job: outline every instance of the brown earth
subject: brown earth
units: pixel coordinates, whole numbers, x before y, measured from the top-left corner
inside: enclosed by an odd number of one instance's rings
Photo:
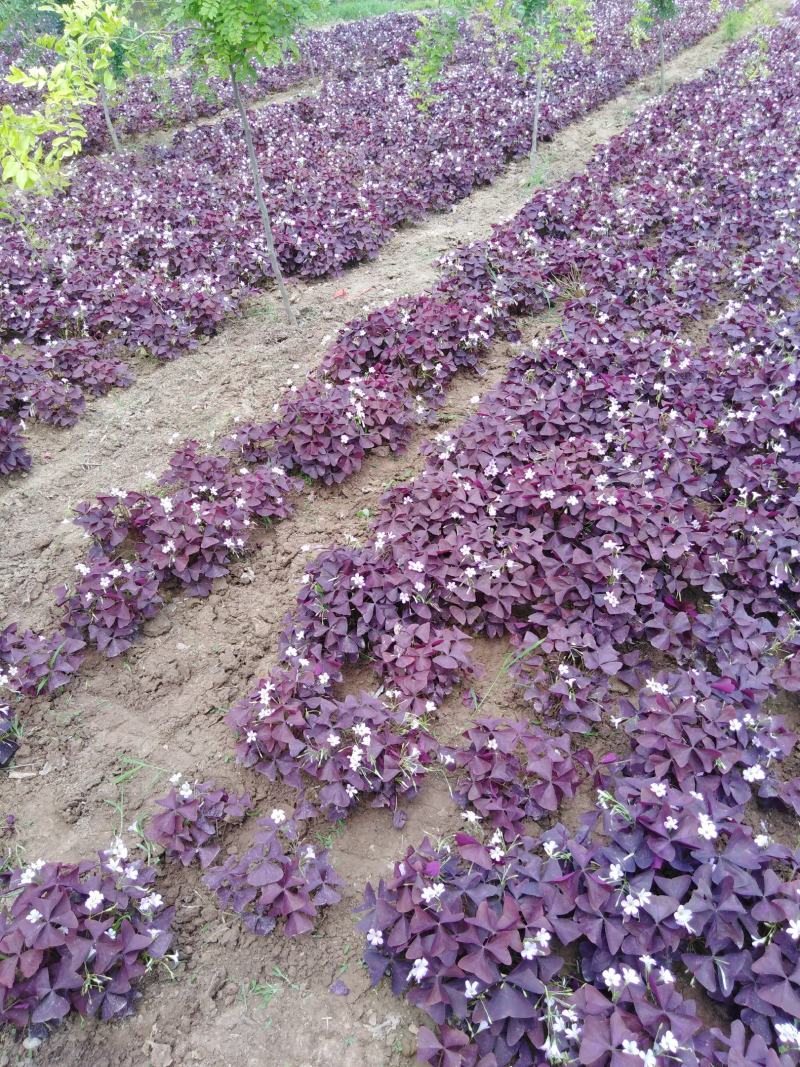
[[[292,806],[292,791],[236,769],[222,711],[271,667],[282,618],[291,607],[306,563],[318,549],[366,531],[365,507],[374,510],[384,487],[421,469],[420,437],[401,456],[371,456],[359,474],[334,490],[311,488],[299,502],[294,516],[263,534],[258,549],[205,601],[178,596],[146,628],[147,636],[120,661],[92,660],[69,691],[30,710],[14,771],[0,779],[0,811],[17,815],[17,842],[29,861],[38,858],[76,859],[93,853],[167,790],[166,777],[175,770],[250,791],[261,810]],[[365,810],[339,826],[318,828],[346,885],[343,903],[328,910],[314,935],[290,942],[279,933],[263,940],[243,932],[237,919],[221,912],[195,871],[167,869],[161,892],[178,904],[176,927],[181,961],[173,980],[165,973],[147,980],[137,1016],[118,1025],[67,1023],[36,1052],[38,1062],[66,1067],[167,1067],[188,1064],[224,1067],[397,1067],[413,1058],[416,1032],[425,1017],[393,997],[386,983],[370,991],[352,913],[368,880],[377,881],[412,842],[453,830],[460,822],[444,779],[433,773],[408,809],[408,824],[398,832],[384,811]],[[48,624],[51,586],[70,575],[83,543],[67,520],[70,506],[112,485],[144,486],[147,470],[161,471],[176,439],[195,435],[207,441],[240,420],[263,414],[280,395],[289,377],[300,378],[317,363],[327,336],[364,307],[417,291],[435,279],[434,257],[459,242],[483,235],[525,202],[524,165],[518,165],[452,210],[400,232],[375,260],[334,279],[294,287],[303,326],[292,336],[280,321],[277,301],[269,293],[253,301],[248,312],[187,358],[163,367],[141,366],[137,384],[96,404],[78,426],[67,432],[33,430],[34,470],[28,478],[5,487],[0,502],[4,549],[0,563],[0,625],[12,618],[39,626]],[[595,145],[624,127],[657,86],[651,77],[561,134],[541,152],[551,183],[583,167]],[[439,419],[444,425],[467,414],[470,396],[501,377],[516,346],[495,346],[485,363],[486,378],[457,380]],[[476,640],[475,658],[485,669],[484,689],[499,676],[483,711],[507,711],[517,698],[501,670],[506,643]],[[718,59],[724,44],[717,33],[668,65],[668,82],[687,79]],[[458,693],[441,708],[441,734],[452,740],[469,718]],[[557,311],[522,323],[524,343],[552,329]],[[27,1062],[27,1055],[7,1037],[0,1038],[0,1067]],[[339,976],[351,990],[347,997],[332,996],[327,988]],[[367,670],[348,677],[350,689],[371,685]],[[142,761],[122,787],[113,776],[134,766],[127,760]]]

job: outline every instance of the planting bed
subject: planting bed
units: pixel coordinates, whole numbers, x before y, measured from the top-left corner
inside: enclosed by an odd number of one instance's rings
[[[4,964],[6,1018],[35,1028],[73,1011],[119,1018],[146,992],[134,1018],[104,1029],[66,1024],[38,1052],[53,1062],[153,1062],[248,1062],[398,1064],[415,1053],[436,1066],[568,1063],[786,1067],[799,1061],[797,826],[800,796],[794,751],[800,677],[797,628],[800,172],[800,24],[796,12],[777,28],[730,50],[723,65],[648,108],[578,176],[537,193],[511,221],[449,255],[435,286],[346,325],[309,382],[290,389],[269,422],[243,424],[212,451],[189,444],[174,455],[157,494],[113,490],[80,511],[92,546],[74,582],[59,595],[63,629],[44,639],[8,629],[2,639],[7,687],[34,728],[16,765],[37,777],[6,839],[29,850],[9,884],[24,887],[0,941]],[[415,476],[386,454],[407,446],[432,417],[472,411],[459,425],[441,419]],[[36,854],[85,856],[87,837],[108,849],[108,823],[117,818],[125,839],[84,869],[34,864]],[[396,474],[374,520],[359,513],[366,478]],[[453,378],[483,362],[494,368],[492,389],[465,388]],[[147,635],[123,670],[100,666],[97,654],[122,655],[141,627]],[[337,499],[348,542],[326,551]],[[114,984],[76,982],[75,973],[114,973]],[[147,840],[164,860],[153,869],[134,843]],[[172,984],[164,970],[176,945],[184,959]],[[257,521],[282,519],[296,499],[298,513],[254,536]],[[301,492],[298,475],[332,488]],[[11,718],[0,744],[16,745]],[[145,961],[162,976],[140,980]]]
[[[169,147],[151,148],[126,157],[85,159],[76,166],[69,194],[33,206],[24,228],[5,223],[0,261],[0,340],[7,348],[0,360],[0,476],[30,469],[21,417],[64,428],[78,421],[89,399],[132,382],[131,356],[170,360],[210,333],[256,289],[269,282],[270,272],[258,211],[252,197],[238,122],[232,119],[178,135]],[[255,138],[273,213],[278,256],[287,275],[318,278],[375,255],[399,225],[448,207],[492,179],[512,160],[528,154],[533,92],[506,60],[489,64],[488,46],[466,42],[444,79],[442,99],[425,119],[407,94],[403,67],[379,65],[364,76],[326,82],[318,96],[260,109],[255,122]],[[630,3],[596,0],[597,40],[588,58],[570,51],[560,63],[543,114],[542,137],[547,137],[607,99],[657,62],[653,42],[636,51],[627,42]],[[665,32],[669,54],[708,34],[731,3],[710,6],[705,0],[690,0]],[[30,235],[48,233],[47,253]]]

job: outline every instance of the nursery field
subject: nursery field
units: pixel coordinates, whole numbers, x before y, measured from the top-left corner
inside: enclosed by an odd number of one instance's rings
[[[536,86],[504,45],[503,26],[464,22],[426,108],[409,80],[420,16],[410,10],[308,30],[295,57],[257,69],[247,91],[256,156],[296,324],[286,323],[229,87],[220,80],[200,92],[181,62],[193,39],[177,34],[169,94],[148,75],[130,80],[112,110],[126,149],[114,152],[102,111],[89,108],[85,151],[69,165],[69,182],[0,224],[0,1067],[28,1063],[96,1067],[403,1067],[798,1067],[800,1043],[800,6],[775,0],[758,6],[686,0],[663,22],[664,68],[656,33],[632,44],[629,0],[594,0],[592,50],[568,46],[549,70],[532,181],[530,155]],[[0,82],[0,104],[35,108],[37,93]],[[0,49],[9,70],[25,46],[13,36]]]

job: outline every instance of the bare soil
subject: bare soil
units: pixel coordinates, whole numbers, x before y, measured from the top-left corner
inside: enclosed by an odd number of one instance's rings
[[[147,635],[122,660],[93,659],[67,693],[29,709],[13,776],[0,777],[0,810],[18,816],[17,842],[28,858],[78,859],[104,846],[167,789],[167,776],[175,771],[249,790],[261,810],[292,806],[293,792],[235,768],[223,710],[271,667],[283,616],[291,608],[306,562],[322,547],[365,532],[364,507],[374,510],[386,486],[421,469],[420,436],[401,456],[372,455],[358,475],[334,490],[309,488],[292,518],[263,533],[257,550],[205,601],[178,596],[146,627]],[[315,934],[291,942],[278,933],[263,940],[242,931],[237,918],[223,914],[195,871],[167,870],[162,893],[177,902],[177,942],[182,961],[173,980],[164,974],[147,980],[136,1017],[116,1025],[67,1023],[36,1052],[37,1062],[65,1067],[167,1067],[188,1064],[246,1067],[397,1067],[412,1060],[422,1015],[391,995],[387,982],[370,991],[353,914],[367,881],[380,879],[411,843],[453,830],[460,821],[444,780],[433,773],[409,808],[405,829],[393,830],[389,813],[367,809],[338,827],[319,826],[319,842],[330,844],[334,864],[346,882],[343,903],[328,910]],[[136,385],[96,403],[77,427],[65,432],[33,429],[34,472],[5,488],[0,497],[0,626],[13,618],[38,627],[50,623],[51,588],[69,576],[84,547],[79,532],[67,522],[72,505],[111,486],[145,486],[148,471],[160,472],[177,440],[194,435],[206,442],[235,423],[268,412],[291,378],[298,379],[316,365],[329,335],[365,307],[418,291],[435,279],[434,258],[455,244],[481,235],[520,208],[529,195],[521,163],[447,213],[400,231],[375,260],[334,279],[293,287],[303,325],[290,335],[272,293],[253,300],[247,312],[188,357],[166,366],[141,365]],[[541,152],[551,183],[583,167],[597,144],[622,129],[658,86],[652,76],[562,133]],[[439,420],[446,424],[467,414],[469,397],[501,377],[516,346],[502,343],[486,359],[484,380],[457,380]],[[686,80],[717,60],[725,44],[716,34],[668,65],[668,83]],[[508,649],[504,641],[475,641],[475,657],[485,669],[484,689],[498,674]],[[469,718],[461,694],[454,694],[442,709],[442,734],[453,740]],[[503,677],[482,710],[508,713],[518,699]],[[557,311],[522,322],[524,343],[552,329]],[[19,1046],[0,1036],[0,1067],[29,1061]],[[144,763],[121,790],[112,777],[128,766],[125,757]],[[368,670],[347,678],[348,689],[370,687]],[[341,977],[351,992],[341,998],[328,990]]]

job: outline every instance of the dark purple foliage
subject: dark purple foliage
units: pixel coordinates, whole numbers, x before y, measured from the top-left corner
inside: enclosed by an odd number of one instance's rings
[[[5,899],[0,902],[0,1021],[21,1030],[29,1026],[52,1026],[72,1012],[109,1021],[131,1014],[138,995],[139,980],[149,968],[149,960],[161,960],[170,948],[173,908],[164,906],[160,895],[151,891],[155,872],[132,862],[121,842],[115,842],[110,851],[101,853],[99,861],[83,861],[77,864],[37,862],[12,872],[3,889]]]
[[[107,656],[113,657],[127,650],[144,621],[154,616],[163,602],[158,593],[159,584],[154,573],[145,564],[122,562],[100,557],[93,560],[90,566],[79,565],[81,576],[72,592],[65,587],[56,591],[57,604],[65,607],[64,620],[65,631],[76,637],[85,639]]]
[[[327,851],[317,852],[314,847],[301,841],[298,828],[299,815],[288,819],[282,810],[276,808],[269,819],[259,820],[253,845],[240,856],[231,856],[222,863],[209,869],[204,877],[205,883],[216,892],[222,907],[229,909],[242,916],[245,927],[257,935],[271,934],[280,920],[284,920],[283,930],[287,937],[313,931],[318,914],[324,907],[338,902],[341,898],[336,888],[341,882],[327,859]]]
[[[179,860],[183,866],[187,866],[197,859],[201,868],[207,868],[219,854],[220,846],[216,841],[222,825],[242,821],[252,804],[248,794],[232,794],[211,782],[194,784],[187,782],[170,790],[166,796],[155,801],[162,810],[151,817],[146,832],[149,839],[164,848],[168,858]]]
[[[268,680],[262,680],[253,695],[230,709],[228,720],[242,738],[236,752],[243,763],[273,779],[280,776],[285,782],[304,794],[314,782],[314,802],[329,819],[341,819],[363,798],[372,798],[372,806],[397,810],[400,802],[413,798],[433,756],[434,742],[417,717],[365,693],[340,700],[322,696],[304,702],[300,694],[305,690],[311,693],[311,685],[328,686],[324,675],[312,683],[313,669],[298,662],[298,675],[277,672]],[[307,671],[310,679],[307,688],[300,680]]]
[[[57,631],[49,637],[34,633],[29,630],[20,633],[14,623],[0,631],[0,685],[7,686],[12,693],[32,697],[55,692],[69,682],[81,665],[85,643],[63,631]]]
[[[481,819],[487,819],[494,828],[510,832],[521,832],[525,819],[537,819],[557,812],[563,800],[573,798],[582,777],[592,768],[592,754],[586,749],[573,752],[570,734],[554,737],[526,723],[499,719],[478,719],[464,732],[468,746],[451,752],[455,769],[464,771],[455,789],[455,799],[466,808],[473,809]]]

